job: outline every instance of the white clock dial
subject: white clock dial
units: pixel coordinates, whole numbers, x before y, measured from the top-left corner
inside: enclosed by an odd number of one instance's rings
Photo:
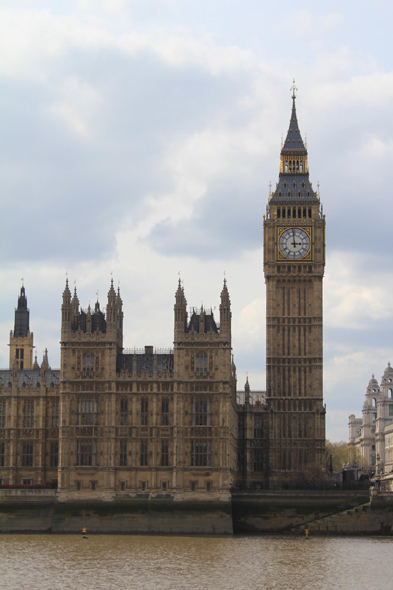
[[[281,234],[279,241],[279,247],[280,251],[286,258],[294,260],[303,258],[310,250],[310,237],[304,230],[297,228],[289,228]]]

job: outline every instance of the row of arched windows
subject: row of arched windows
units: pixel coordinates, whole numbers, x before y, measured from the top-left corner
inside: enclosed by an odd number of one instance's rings
[[[277,207],[277,218],[281,218],[283,219],[287,218],[289,219],[294,218],[292,219],[299,218],[312,218],[312,211],[310,206],[309,208],[303,207]]]
[[[302,173],[303,171],[303,161],[301,160],[286,160],[284,164],[284,172],[287,173]]]

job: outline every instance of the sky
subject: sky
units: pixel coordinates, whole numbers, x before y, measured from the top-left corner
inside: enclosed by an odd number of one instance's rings
[[[301,133],[307,141],[311,182],[315,188],[318,182],[327,225],[327,260],[324,284],[324,398],[327,408],[327,437],[332,441],[348,440],[348,414],[360,416],[367,384],[374,372],[379,381],[393,354],[391,338],[393,280],[391,234],[393,167],[393,78],[391,29],[393,4],[385,0],[318,3],[309,1],[270,3],[253,0],[0,0],[0,197],[2,225],[0,235],[0,367],[8,368],[8,343],[22,277],[30,310],[30,325],[39,361],[46,346],[53,369],[60,365],[60,307],[67,273],[84,309],[98,297],[103,307],[112,276],[120,288],[124,306],[124,347],[172,347],[174,295],[180,273],[189,307],[218,308],[225,274],[231,298],[234,354],[240,390],[248,374],[252,391],[265,388],[265,288],[262,263],[262,228],[270,184],[278,181],[281,139],[288,129],[293,78],[298,89],[297,112]]]

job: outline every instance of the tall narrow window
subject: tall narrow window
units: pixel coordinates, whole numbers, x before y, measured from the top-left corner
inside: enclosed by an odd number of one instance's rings
[[[5,444],[6,443],[2,442],[0,444],[0,467],[4,467],[5,465]]]
[[[26,428],[33,428],[34,426],[34,402],[32,401],[25,401],[24,403],[23,420],[23,427]]]
[[[0,427],[3,428],[5,427],[6,421],[6,402],[4,401],[0,401]]]
[[[262,425],[262,417],[260,416],[255,415],[254,418],[254,438],[257,439],[262,438],[263,434]]]
[[[23,443],[22,454],[22,466],[27,467],[32,467],[33,465],[33,450],[34,452],[33,442],[25,442]]]
[[[161,410],[161,425],[164,426],[168,426],[169,424],[169,400],[168,398],[164,398],[162,399]]]
[[[80,398],[78,401],[78,417],[77,421],[78,425],[97,425],[98,421],[97,416],[97,398]]]
[[[124,426],[125,425],[127,425],[128,419],[128,402],[127,398],[122,398],[120,401],[120,424]]]
[[[211,467],[211,440],[191,440],[191,466],[196,467]]]
[[[161,466],[168,466],[169,464],[169,452],[168,448],[169,446],[168,441],[162,441],[161,446]]]
[[[94,439],[89,439],[85,440],[79,439],[77,441],[77,466],[96,466],[97,446],[97,441]]]
[[[85,374],[89,374],[93,372],[94,370],[94,354],[92,353],[84,353],[83,356],[83,373]]]
[[[256,472],[263,472],[263,450],[258,448],[254,448],[253,451],[253,471]]]
[[[58,443],[57,441],[55,442],[51,442],[50,464],[51,466],[52,467],[57,467],[58,465]]]
[[[207,355],[205,352],[201,352],[196,354],[196,374],[199,375],[206,375],[207,373]]]
[[[141,402],[141,425],[148,425],[148,400],[146,399],[142,399]]]
[[[148,466],[148,441],[146,440],[141,440],[140,449],[140,465],[143,466]]]
[[[191,421],[193,426],[211,426],[211,401],[207,399],[199,399],[197,398],[192,400],[191,413]]]
[[[120,440],[120,466],[127,466],[127,440]]]
[[[52,428],[58,428],[59,426],[59,401],[53,401],[52,404]]]

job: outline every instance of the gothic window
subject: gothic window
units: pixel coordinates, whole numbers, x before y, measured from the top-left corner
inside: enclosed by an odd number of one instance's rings
[[[191,440],[191,467],[211,467],[211,440]]]
[[[296,209],[294,206],[293,210],[292,214],[293,212],[293,218],[296,218]]]
[[[286,216],[286,212],[284,208],[283,207],[282,214],[282,218],[286,219],[285,218]]]
[[[55,442],[51,442],[50,455],[50,466],[53,467],[58,467],[58,446],[59,444],[56,440]]]
[[[298,191],[298,196],[300,199],[301,195],[301,191]],[[300,216],[300,215],[299,214],[299,216]]]
[[[298,218],[301,218],[301,209],[299,206],[298,211]],[[300,194],[299,195],[300,197]]]
[[[5,444],[6,443],[2,442],[0,444],[0,467],[4,467],[5,465]],[[0,483],[1,485],[1,480]]]
[[[303,172],[303,161],[300,161],[300,172]]]
[[[59,426],[59,401],[53,401],[52,404],[52,428],[58,428]]]
[[[253,471],[256,472],[262,472],[263,470],[263,450],[258,448],[254,448],[256,449],[253,449]]]
[[[80,398],[78,401],[78,408],[77,425],[97,425],[98,421],[97,416],[97,398]]]
[[[302,188],[305,188],[305,182],[302,182]]]
[[[1,401],[0,404],[0,427],[3,428],[5,427],[6,419],[6,403],[5,401]]]
[[[169,400],[168,398],[164,398],[162,399],[161,408],[161,425],[164,426],[168,426],[169,424]]]
[[[34,452],[33,442],[25,442],[23,443],[22,456],[22,466],[25,467],[32,467],[33,465],[33,450]]]
[[[295,187],[296,189],[296,184],[294,181],[292,185],[294,189]]]
[[[162,441],[161,444],[161,466],[168,466],[169,464],[169,462],[168,441]]]
[[[23,427],[26,428],[33,428],[34,426],[34,402],[32,401],[26,401],[24,402],[23,421]]]
[[[304,206],[303,211],[303,218],[306,218],[306,209]]]
[[[141,425],[144,426],[148,425],[148,400],[146,399],[142,399],[141,402]]]
[[[244,470],[244,450],[242,449],[238,449],[238,472],[242,473]]]
[[[147,466],[148,464],[148,441],[146,440],[141,440],[140,447],[140,466]]]
[[[287,217],[288,219],[291,218],[291,210],[289,207],[287,210]],[[290,196],[290,192],[288,192],[288,196]]]
[[[311,212],[311,208],[309,208],[308,211],[308,217],[311,218],[312,217]]]
[[[256,416],[255,414],[254,419],[254,439],[258,439],[262,438],[262,417],[260,416]]]
[[[287,184],[288,183],[284,182],[284,188],[287,188]]]
[[[291,193],[288,189],[287,195],[289,199],[291,197]]]
[[[196,398],[192,400],[191,409],[191,422],[193,426],[211,426],[211,401],[207,399],[200,399]]]
[[[238,437],[239,439],[243,439],[244,437],[244,415],[240,413],[238,415]]]
[[[120,466],[127,466],[127,440],[120,440]]]
[[[296,161],[296,171],[299,172],[299,161]]]
[[[389,389],[389,397],[393,399],[393,390],[391,389]]]
[[[277,218],[280,218],[281,216],[281,210],[279,207],[277,210]]]
[[[285,163],[284,167],[285,173],[288,173],[288,161],[285,161]]]
[[[124,426],[127,425],[128,419],[128,402],[127,398],[121,398],[120,403],[120,424]]]
[[[83,373],[86,374],[92,373],[94,370],[94,354],[92,353],[84,353],[83,356]]]
[[[77,466],[96,466],[97,448],[97,441],[94,439],[88,439],[84,440],[79,438],[77,441]]]
[[[205,352],[201,352],[196,354],[196,375],[206,375],[207,373],[207,355]]]

